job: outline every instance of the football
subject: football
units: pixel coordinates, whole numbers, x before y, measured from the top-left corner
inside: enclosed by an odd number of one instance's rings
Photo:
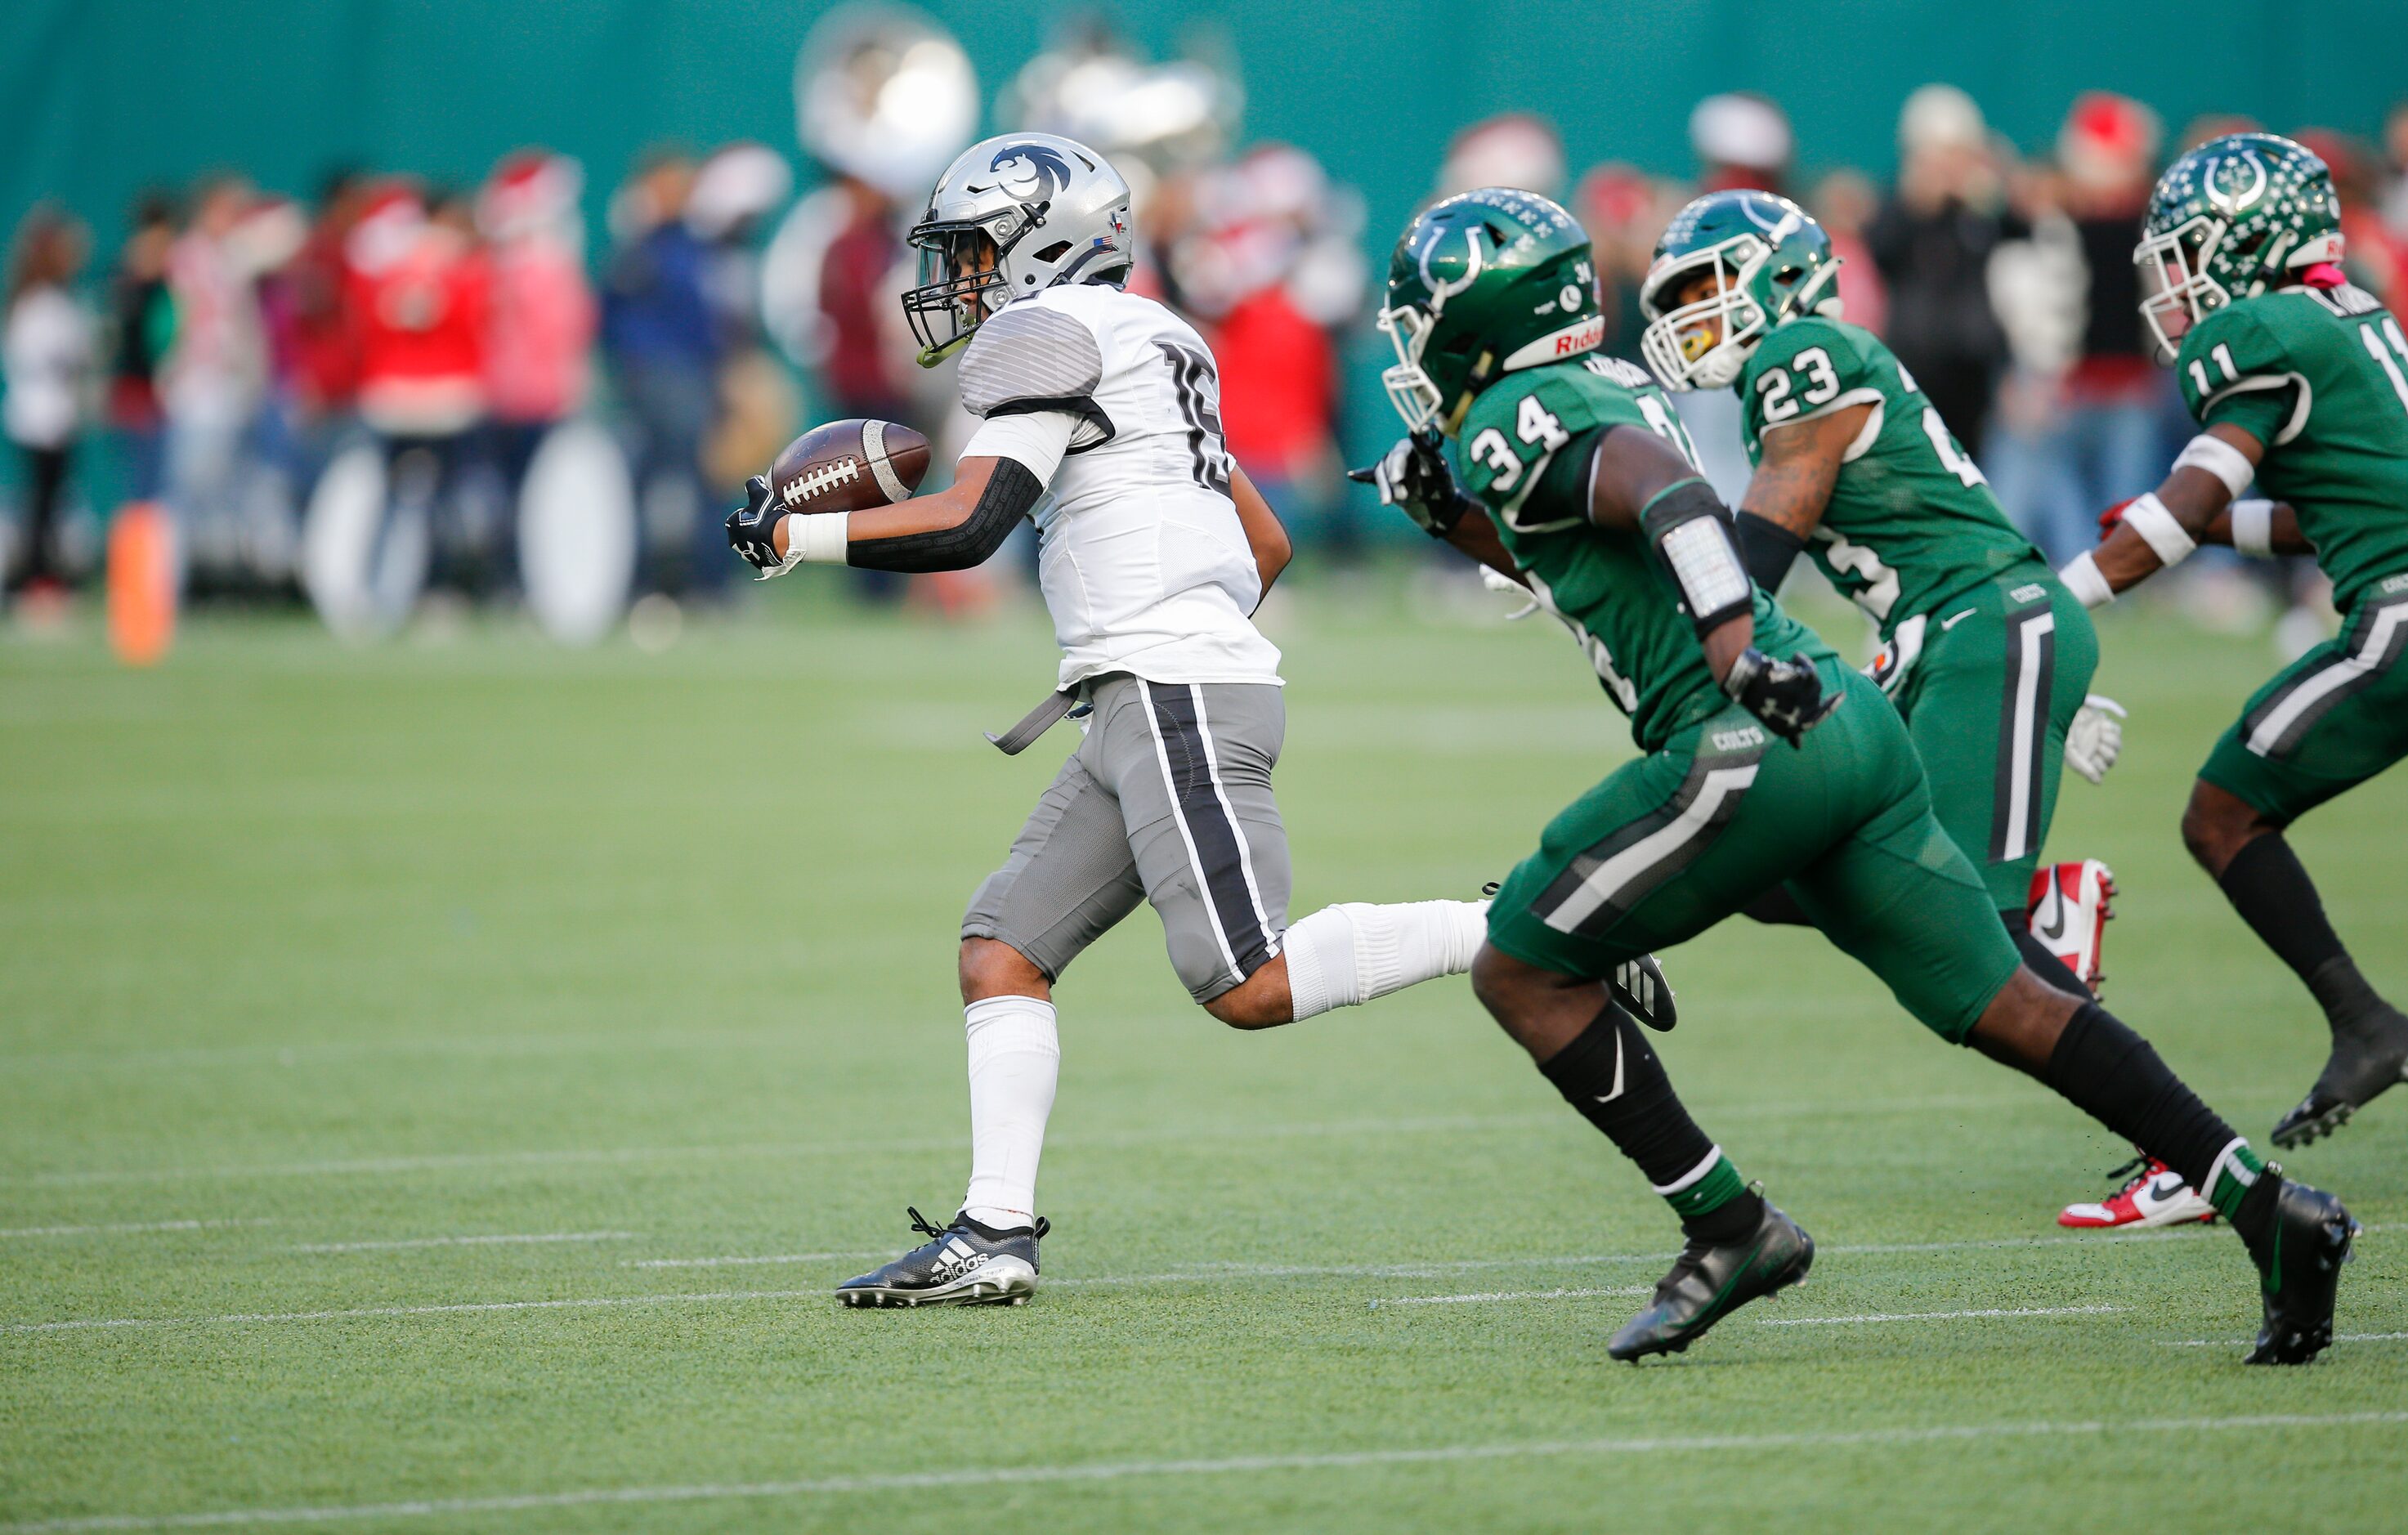
[[[772,489],[783,511],[807,514],[849,511],[891,504],[910,497],[924,479],[931,460],[927,438],[908,426],[874,419],[854,418],[813,427],[786,447],[775,459],[769,477]]]

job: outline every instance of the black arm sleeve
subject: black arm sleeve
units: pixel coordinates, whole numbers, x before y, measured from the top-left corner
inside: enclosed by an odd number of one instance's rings
[[[982,564],[994,554],[1022,517],[1025,516],[1043,494],[1044,486],[1027,467],[1010,457],[999,459],[970,516],[955,527],[880,539],[850,542],[845,562],[852,567],[908,573],[919,573],[968,569]]]
[[[1742,562],[1755,584],[1770,595],[1777,595],[1797,556],[1805,549],[1805,541],[1786,528],[1753,513],[1741,510],[1735,520]]]

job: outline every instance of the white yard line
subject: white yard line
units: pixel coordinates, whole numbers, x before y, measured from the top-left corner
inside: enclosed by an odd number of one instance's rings
[[[1490,1292],[1450,1295],[1375,1298],[1369,1303],[1370,1308],[1477,1303],[1605,1297],[1628,1297],[1652,1293],[1652,1286],[1634,1285],[1630,1286],[1564,1288],[1532,1291]]]
[[[882,1249],[759,1255],[737,1255],[688,1258],[660,1258],[641,1260],[624,1260],[622,1266],[643,1270],[689,1269],[772,1265],[829,1261],[855,1261],[876,1258],[889,1259],[900,1255],[899,1249]]]
[[[1201,1283],[1229,1280],[1312,1277],[1422,1278],[1444,1274],[1504,1269],[1610,1264],[1669,1264],[1676,1254],[1662,1252],[1612,1255],[1544,1255],[1523,1257],[1445,1259],[1374,1264],[1212,1263],[1157,1272],[1047,1278],[1039,1282],[1042,1288]],[[2193,1227],[2174,1230],[1978,1239],[1907,1243],[1823,1244],[1816,1250],[1823,1255],[1887,1255],[1961,1251],[2036,1249],[2185,1241],[2220,1235],[2221,1227]],[[832,1261],[896,1255],[894,1249],[763,1255],[740,1255],[632,1260],[626,1266],[649,1269],[700,1268]],[[2386,1225],[2362,1227],[2364,1232],[2384,1231]]]
[[[724,1303],[827,1298],[826,1289],[762,1292],[725,1292],[566,1298],[330,1310],[308,1312],[236,1313],[194,1316],[69,1320],[43,1323],[12,1323],[0,1329],[21,1335],[102,1329],[143,1329],[244,1324],[275,1324],[531,1311],[663,1305]]]
[[[301,1254],[338,1254],[465,1246],[590,1243],[640,1239],[638,1233],[621,1231],[596,1231],[525,1234],[484,1234],[442,1236],[412,1239],[301,1244],[287,1247],[285,1251]]]
[[[1759,1318],[1759,1325],[1770,1327],[1797,1326],[1822,1326],[1975,1319],[2043,1317],[2101,1314],[2127,1312],[2132,1308],[2118,1305],[2094,1304],[2062,1307],[1999,1309],[1974,1309],[1911,1313],[1865,1313],[1846,1316],[1788,1317]]]
[[[41,1227],[0,1229],[0,1240],[180,1232],[257,1227],[277,1224],[270,1218],[208,1220],[190,1219],[144,1222]]]
[[[1571,1441],[1529,1441],[1198,1459],[1111,1461],[823,1477],[769,1482],[606,1487],[514,1495],[155,1514],[116,1514],[0,1524],[0,1535],[78,1535],[82,1532],[491,1515],[581,1507],[826,1498],[848,1495],[1052,1484],[1093,1484],[1170,1477],[1329,1470],[1535,1458],[1974,1444],[2014,1439],[2103,1438],[2139,1433],[2172,1435],[2408,1425],[2408,1411],[2350,1413],[2003,1423],[1744,1435],[1663,1436]]]
[[[0,1174],[0,1186],[74,1186],[120,1184],[383,1175],[473,1169],[730,1158],[858,1156],[858,1140],[816,1143],[772,1142],[401,1155],[242,1165],[73,1169]],[[1375,1118],[1262,1125],[1216,1121],[1209,1124],[1065,1132],[1049,1138],[1049,1150],[1076,1150],[1200,1141],[1466,1134],[1543,1129],[1573,1123],[1557,1112],[1532,1112],[1503,1114]],[[2030,1093],[1877,1099],[1720,1104],[1698,1110],[1733,1118],[1808,1118],[1874,1113],[2025,1108],[2035,1100]],[[955,1153],[968,1149],[967,1135],[880,1141],[882,1152]]]
[[[1665,1263],[1673,1255],[1661,1254],[1586,1255],[1354,1265],[1219,1264],[1160,1272],[1051,1278],[1040,1282],[1044,1288],[1113,1287],[1162,1284],[1202,1284],[1278,1278],[1429,1278],[1443,1274],[1498,1269]],[[268,1313],[253,1313],[161,1318],[78,1319],[40,1323],[0,1323],[0,1332],[22,1334],[78,1330],[294,1322],[671,1303],[823,1298],[829,1292],[821,1289],[469,1303]],[[2101,1237],[1998,1239],[1913,1244],[1829,1245],[1819,1250],[1826,1255],[2029,1248],[2106,1241],[2162,1240],[2193,1233],[2138,1233],[2129,1238]],[[1828,1325],[1956,1318],[2099,1313],[2127,1308],[2092,1306],[2071,1308],[1870,1314],[1845,1317],[1767,1319],[1766,1325]],[[759,1259],[764,1262],[837,1261],[885,1255],[876,1251],[860,1254],[780,1255]],[[1565,1290],[1551,1292],[1515,1292],[1437,1299],[1538,1298],[1578,1294],[1643,1293]],[[512,1241],[611,1239],[627,1233],[572,1233],[552,1238],[508,1238]],[[740,1258],[706,1260],[646,1260],[649,1265],[701,1266],[746,1261]],[[416,1245],[451,1244],[478,1239],[421,1240]],[[346,1244],[327,1250],[356,1250],[365,1244]],[[1414,1303],[1416,1297],[1381,1303]]]

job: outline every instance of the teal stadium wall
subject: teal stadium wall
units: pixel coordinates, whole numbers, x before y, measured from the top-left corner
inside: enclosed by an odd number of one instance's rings
[[[1796,120],[1803,165],[1890,167],[1896,109],[1908,90],[1934,79],[1961,84],[2019,144],[2042,148],[2075,91],[2104,86],[2148,99],[2173,127],[2207,109],[2246,111],[2281,129],[2313,122],[2372,135],[2389,102],[2408,93],[2408,0],[2136,5],[1920,0],[1226,0],[1103,7],[1159,54],[1198,24],[1220,30],[1246,78],[1248,136],[1297,141],[1366,192],[1375,246],[1410,212],[1453,130],[1507,108],[1541,111],[1561,125],[1575,167],[1615,156],[1665,174],[1687,170],[1684,117],[1699,95],[1722,89],[1760,89],[1781,100]],[[588,165],[595,208],[632,155],[652,140],[757,137],[794,151],[790,75],[796,42],[824,6],[761,0],[7,0],[0,4],[0,228],[42,195],[64,199],[112,245],[126,200],[138,187],[234,165],[280,191],[304,192],[338,159],[466,181],[514,146],[540,142],[579,155]],[[937,0],[924,6],[964,37],[990,95],[1079,5]]]
[[[1742,88],[1776,96],[1794,118],[1803,171],[1845,164],[1888,173],[1899,104],[1917,85],[1942,79],[1969,90],[1997,127],[2028,151],[2045,148],[2073,94],[2092,86],[2126,92],[2154,104],[2173,131],[2202,111],[2244,111],[2279,129],[2313,123],[2372,136],[2391,102],[2408,94],[2408,0],[2132,4],[1955,0],[1235,0],[1108,6],[983,0],[924,0],[966,42],[988,98],[1069,19],[1101,8],[1158,58],[1203,29],[1236,58],[1247,89],[1246,136],[1298,143],[1367,195],[1366,243],[1380,256],[1426,192],[1448,137],[1463,124],[1507,108],[1541,112],[1560,126],[1574,171],[1611,157],[1670,176],[1691,171],[1685,118],[1702,94]],[[0,231],[39,198],[59,198],[92,222],[106,259],[135,192],[232,166],[281,193],[308,194],[326,166],[346,162],[468,184],[511,148],[542,143],[585,162],[589,226],[598,233],[608,191],[648,143],[756,137],[796,156],[790,80],[798,42],[828,5],[759,0],[0,0]],[[1342,431],[1358,457],[1394,430],[1376,384],[1377,343],[1364,336],[1350,350]]]

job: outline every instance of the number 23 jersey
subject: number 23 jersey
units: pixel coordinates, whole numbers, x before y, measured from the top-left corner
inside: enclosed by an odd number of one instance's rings
[[[1742,401],[1745,446],[1753,464],[1761,464],[1765,436],[1861,405],[1872,408],[1861,430],[1847,446],[1822,518],[1809,544],[1811,555],[1830,580],[1874,619],[1886,641],[1899,624],[2018,564],[2044,557],[2007,519],[1979,468],[1963,452],[1908,372],[1883,342],[1863,328],[1819,317],[1805,317],[1777,327],[1754,350],[1737,386]]]
[[[1118,671],[1162,682],[1279,684],[1279,653],[1250,621],[1261,595],[1258,567],[1230,495],[1232,462],[1222,440],[1217,367],[1201,337],[1163,305],[1104,284],[1055,286],[1008,304],[980,326],[962,356],[960,384],[964,406],[983,422],[963,456],[1010,456],[1027,465],[1047,488],[1032,515],[1039,536],[1039,583],[1064,654],[1059,685]]]

